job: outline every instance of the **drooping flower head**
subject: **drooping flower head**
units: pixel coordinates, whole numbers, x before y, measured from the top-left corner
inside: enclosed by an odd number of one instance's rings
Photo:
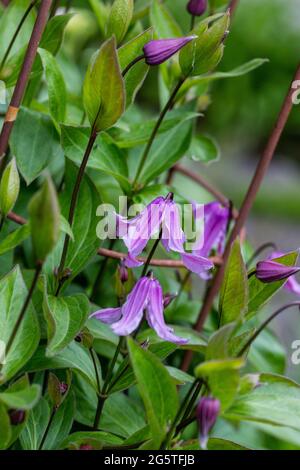
[[[173,251],[179,253],[186,267],[197,274],[204,272],[213,268],[213,263],[200,253],[191,254],[185,252],[184,245],[186,237],[182,229],[179,209],[173,200],[173,194],[169,193],[167,197],[159,197],[155,199],[137,216],[129,220],[117,214],[117,235],[122,238],[128,250],[128,255],[125,261],[126,266],[130,268],[140,266],[142,263],[136,259],[145,248],[150,238],[161,231],[161,240],[164,247],[167,251]]]
[[[147,64],[153,66],[161,64],[170,58],[180,50],[187,44],[191,41],[197,37],[195,36],[190,36],[186,37],[166,39],[151,40],[144,46],[143,51],[145,56],[145,60]]]
[[[142,277],[136,284],[131,292],[127,297],[126,301],[122,307],[116,308],[110,308],[99,310],[90,316],[104,322],[112,325],[112,329],[118,336],[125,336],[129,335],[136,330],[142,320],[144,312],[146,312],[146,318],[150,327],[154,329],[159,337],[167,341],[179,344],[184,344],[189,342],[185,339],[177,336],[173,333],[173,329],[165,324],[164,317],[164,305],[163,292],[159,282],[152,275]]]
[[[194,16],[200,16],[204,14],[207,8],[207,0],[190,0],[187,5],[187,9],[190,14]]]
[[[218,200],[213,202],[209,203],[204,206],[204,239],[203,246],[199,247],[195,246],[194,251],[203,256],[208,256],[214,248],[218,255],[222,255],[224,250],[225,243],[226,237],[226,232],[228,224],[230,213],[229,207],[223,206]]]
[[[199,428],[199,436],[200,446],[202,449],[206,449],[209,434],[215,423],[217,419],[220,412],[221,405],[219,400],[213,397],[204,397],[200,399],[197,407],[196,414],[197,419]]]

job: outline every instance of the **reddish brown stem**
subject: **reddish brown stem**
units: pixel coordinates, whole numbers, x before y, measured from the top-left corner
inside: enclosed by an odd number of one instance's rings
[[[42,0],[29,43],[21,70],[5,117],[4,122],[0,136],[0,159],[4,156],[8,148],[9,138],[15,122],[19,108],[21,104],[29,78],[36,55],[39,43],[47,22],[49,11],[53,0]]]
[[[229,10],[231,15],[234,13],[238,5],[239,1],[240,0],[232,0],[229,2],[228,9]]]
[[[213,280],[195,326],[196,331],[200,332],[212,308],[214,300],[221,286],[226,265],[230,252],[232,244],[239,235],[248,217],[264,177],[269,167],[293,106],[292,97],[294,93],[293,82],[300,79],[300,64],[299,64],[292,82],[281,109],[275,126],[271,134],[264,151],[260,159],[248,190],[243,202],[241,209],[226,246],[223,257],[223,264],[218,270]],[[193,351],[188,351],[185,356],[181,367],[185,372],[189,368],[193,355]]]

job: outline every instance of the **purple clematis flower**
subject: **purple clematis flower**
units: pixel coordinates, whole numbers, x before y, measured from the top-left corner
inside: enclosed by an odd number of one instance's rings
[[[221,405],[219,400],[213,397],[202,397],[199,402],[196,411],[196,415],[198,423],[199,429],[199,434],[200,446],[202,449],[206,449],[209,434],[215,423],[217,419],[220,412]]]
[[[191,0],[188,2],[187,9],[188,11],[191,15],[196,16],[200,16],[204,14],[207,8],[207,0]]]
[[[161,64],[170,58],[187,44],[198,36],[191,36],[178,38],[166,39],[151,40],[144,46],[143,51],[145,56],[145,60],[147,64],[152,66]]]
[[[158,336],[164,340],[178,344],[185,344],[189,341],[173,334],[173,329],[165,324],[163,313],[164,307],[163,292],[159,282],[152,275],[142,277],[136,284],[122,307],[103,309],[92,314],[91,317],[98,319],[105,323],[111,324],[114,332],[120,336],[127,336],[137,329],[143,318],[144,311],[146,311],[146,316],[149,326],[155,330]]]
[[[296,274],[294,273],[289,277],[288,277],[287,281],[284,286],[284,288],[290,292],[300,296],[300,285],[297,281],[295,276],[293,274]],[[269,260],[273,260],[282,256],[284,256],[284,252],[274,252],[270,255]],[[298,270],[295,272],[299,272],[300,268],[294,267],[288,269],[294,269]]]
[[[129,220],[117,214],[117,235],[122,238],[128,250],[128,255],[125,261],[126,266],[130,268],[139,266],[143,264],[136,259],[144,249],[150,239],[161,230],[161,240],[163,245],[167,251],[174,251],[180,254],[184,265],[193,272],[199,275],[204,272],[213,268],[213,263],[201,253],[186,253],[184,247],[185,239],[185,235],[182,229],[179,210],[173,199],[173,194],[171,193],[165,198],[159,197],[152,201],[139,215],[134,218]]]

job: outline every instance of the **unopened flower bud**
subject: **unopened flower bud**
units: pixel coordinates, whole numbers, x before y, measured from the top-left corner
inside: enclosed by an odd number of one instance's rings
[[[204,14],[207,8],[207,0],[191,0],[188,2],[187,9],[188,11],[191,15],[196,16],[200,16]]]
[[[87,451],[93,450],[93,447],[89,444],[84,444],[80,445],[79,451],[80,450],[89,450]]]
[[[124,262],[122,260],[120,264],[118,267],[119,278],[122,284],[125,284],[128,280],[128,272],[127,267],[126,267]]]
[[[300,271],[300,267],[290,266],[286,266],[282,264],[275,261],[269,260],[265,260],[257,263],[256,270],[256,276],[261,282],[266,283],[270,283],[287,279],[291,276],[295,275],[296,273]]]
[[[199,429],[199,434],[200,446],[202,449],[206,449],[209,434],[215,423],[220,412],[221,405],[219,400],[213,397],[204,397],[200,399],[197,408],[196,413]]]
[[[9,416],[11,425],[15,426],[23,423],[25,419],[25,411],[23,410],[12,409],[8,411]]]
[[[187,44],[197,37],[195,35],[186,37],[167,39],[151,40],[145,45],[143,49],[146,63],[153,66],[161,64],[170,58]]]
[[[60,385],[59,386],[61,395],[64,396],[68,390],[68,384],[67,384],[64,382],[60,382]]]
[[[173,294],[167,293],[163,298],[163,302],[164,308],[168,307],[173,300],[177,297],[177,294]]]

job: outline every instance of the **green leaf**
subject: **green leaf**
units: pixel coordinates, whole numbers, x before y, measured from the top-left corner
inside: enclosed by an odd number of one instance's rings
[[[285,349],[275,334],[266,329],[260,333],[260,334],[252,345],[247,357],[249,363],[255,371],[262,371],[279,374],[284,374],[286,367],[287,358]]]
[[[252,421],[263,423],[267,423],[279,426],[285,426],[300,431],[300,388],[298,384],[284,377],[268,374],[261,374],[259,378],[259,385],[247,393],[239,395],[231,407],[226,413],[225,417],[233,420]]]
[[[224,326],[220,328],[215,332],[211,336],[209,340],[207,345],[205,359],[208,361],[212,359],[223,359],[229,357],[229,347],[232,336],[236,327],[236,323],[232,323]]]
[[[72,427],[75,411],[76,410],[75,403],[74,393],[70,391],[66,398],[56,412],[48,433],[42,448],[44,450],[57,450],[60,446],[62,442],[68,435]]]
[[[92,386],[96,391],[98,388],[93,362],[88,350],[84,348],[77,342],[73,341],[62,352],[51,358],[47,357],[45,347],[40,346],[32,358],[26,366],[26,372],[32,372],[41,371],[49,369],[66,369],[68,368],[73,369],[85,378]],[[101,377],[101,369],[98,361],[97,366],[100,379]]]
[[[207,84],[215,80],[230,78],[236,78],[247,74],[252,71],[256,69],[267,62],[268,62],[268,59],[256,58],[231,70],[226,72],[218,71],[207,75],[203,75],[198,77],[191,77],[184,83],[179,92],[178,97],[180,97],[185,94],[186,94],[189,89],[195,86],[202,84]]]
[[[90,445],[93,450],[101,450],[105,446],[119,446],[123,444],[123,440],[118,437],[108,433],[99,431],[81,431],[70,434],[61,444],[60,447],[62,449],[76,450],[80,450],[81,445]]]
[[[151,23],[155,30],[157,35],[161,39],[166,39],[174,37],[178,37],[182,36],[182,32],[179,26],[166,6],[161,2],[157,0],[153,0],[150,12],[150,19]]]
[[[84,106],[90,122],[97,132],[103,131],[113,126],[124,112],[125,106],[125,90],[124,83],[120,69],[116,47],[116,43],[115,38],[111,38],[103,44],[99,50],[94,54],[90,62],[85,78],[83,90],[83,96]],[[109,71],[109,81],[107,77]]]
[[[0,18],[0,29],[1,33],[0,52],[0,60],[1,62],[8,45],[12,39],[15,32],[24,14],[31,2],[31,0],[18,0],[10,3],[3,13]],[[15,40],[11,53],[12,55],[28,42],[33,28],[36,15],[34,9],[32,9]]]
[[[241,358],[232,358],[234,359],[228,358],[230,359],[224,359],[210,360],[202,363],[196,367],[195,371],[195,375],[200,378],[218,372],[237,370],[241,368],[244,364],[244,360]]]
[[[30,303],[11,348],[5,358],[5,362],[0,371],[0,383],[4,383],[15,375],[26,363],[34,353],[38,345],[40,337],[39,325],[34,310],[33,305]],[[19,266],[16,266],[10,273],[0,280],[0,340],[6,343],[9,339],[18,318],[23,305],[27,296],[27,290]]]
[[[132,19],[133,13],[134,4],[133,0],[114,0],[111,8],[110,15],[108,19],[107,30],[107,37],[115,36],[118,44],[122,42],[126,34]]]
[[[38,112],[25,108],[21,108],[13,130],[10,142],[12,152],[16,158],[18,168],[28,185],[37,178],[40,174],[49,164],[62,159],[62,152],[60,146],[57,132],[50,117]]]
[[[136,344],[133,340],[129,339],[128,343],[130,358],[137,381],[139,390],[145,406],[149,424],[151,428],[152,435],[155,445],[159,446],[166,434],[169,424],[175,417],[178,407],[178,398],[175,385],[167,371],[156,356],[152,353],[143,349]]]
[[[41,389],[39,385],[34,384],[22,389],[17,391],[9,389],[5,392],[0,393],[0,401],[5,404],[8,408],[24,410],[28,410],[34,407],[38,401],[40,397]]]
[[[66,347],[77,335],[81,331],[90,312],[90,308],[88,298],[83,294],[79,294],[66,297],[56,297],[45,293],[44,297],[43,308],[45,318],[47,322],[48,332],[47,356],[50,357],[58,353]]]
[[[242,321],[247,311],[248,303],[248,280],[246,267],[242,255],[239,240],[236,240],[232,246],[223,281],[220,296],[220,308],[219,306],[220,324],[222,325],[236,321]]]
[[[41,58],[45,74],[48,90],[49,104],[49,108],[51,116],[58,130],[59,130],[58,124],[64,121],[66,112],[66,105],[67,97],[66,88],[63,76],[61,71],[54,56],[48,51],[44,49],[39,48],[38,52]]]
[[[234,451],[249,450],[249,449],[229,440],[225,439],[217,438],[210,438],[207,445],[207,450],[212,451]],[[174,449],[178,450],[201,450],[200,448],[199,439],[193,440],[182,444]]]
[[[285,284],[286,280],[270,283],[269,284],[263,283],[257,279],[255,275],[250,277],[249,282],[249,300],[247,316],[246,315],[247,320],[255,315],[258,311],[267,301],[271,299],[276,292]],[[298,251],[294,251],[283,256],[275,259],[274,260],[286,266],[293,266],[296,264],[298,257]]]
[[[42,187],[32,198],[29,204],[28,209],[30,218],[30,222],[32,243],[36,262],[44,262],[48,255],[53,249],[58,241],[60,230],[60,210],[55,187],[50,177],[47,177]]]
[[[5,406],[1,403],[0,404],[0,430],[1,428],[0,437],[0,449],[6,449],[10,443],[12,431],[11,430],[10,420]]]
[[[24,450],[38,450],[39,446],[47,427],[50,417],[50,408],[48,403],[45,398],[41,397],[38,403],[33,409],[30,413],[25,427],[22,432],[20,436],[20,441],[21,445]]]
[[[181,50],[179,58],[180,62],[180,65],[185,76],[197,76],[208,72],[215,68],[222,56],[224,47],[222,43],[224,35],[228,29],[229,25],[229,13],[227,13],[217,20],[208,28],[208,24],[206,21],[201,23],[192,31],[198,38],[189,43]]]
[[[150,120],[148,121],[129,124],[125,129],[114,129],[112,134],[118,146],[122,148],[132,148],[147,143],[158,120]],[[158,131],[158,135],[173,129],[174,127],[187,120],[196,118],[200,115],[195,113],[181,110],[174,110],[169,112],[163,121]]]
[[[65,267],[71,269],[71,275],[68,281],[70,282],[83,268],[87,263],[96,253],[100,243],[96,233],[97,222],[96,215],[96,211],[100,200],[96,189],[87,175],[85,175],[81,185],[75,213],[74,221],[72,225],[74,241],[70,241]],[[55,294],[56,284],[56,279],[54,275],[55,270],[59,265],[63,246],[64,236],[61,237],[52,253],[48,257],[44,267],[44,271],[48,277],[47,281],[48,285],[49,293]],[[62,212],[66,218],[69,212],[69,208],[72,190],[74,186],[78,170],[76,166],[67,160],[66,169],[65,189],[61,196],[60,200]],[[65,282],[65,287],[69,283]]]
[[[137,57],[143,54],[143,46],[153,38],[153,28],[148,29],[118,49],[118,53],[121,70],[123,70]],[[143,59],[133,66],[124,77],[126,93],[126,107],[127,107],[134,102],[136,95],[143,84],[149,69],[149,67]]]
[[[12,232],[0,242],[0,255],[2,255],[7,252],[12,250],[19,245],[25,240],[29,238],[30,234],[30,226],[31,225],[27,224],[20,227]]]
[[[88,168],[96,169],[114,177],[125,191],[130,191],[130,185],[128,179],[128,170],[125,157],[115,144],[109,135],[102,132],[97,138],[96,143],[91,153],[88,163]],[[88,142],[90,132],[89,128],[65,126],[62,126],[62,133],[61,137],[62,141],[62,146],[67,157],[79,165],[82,160],[84,152]]]
[[[175,164],[185,153],[188,149],[190,145],[192,134],[192,125],[191,121],[192,115],[188,119],[179,124],[167,133],[156,138],[151,151],[148,157],[140,178],[141,183],[146,184]],[[194,117],[196,117],[195,113]]]
[[[191,383],[194,381],[194,377],[187,373],[182,371],[181,370],[174,367],[168,366],[166,367],[171,377],[173,378],[176,385],[182,385],[187,383]]]
[[[47,24],[40,43],[39,47],[48,51],[53,55],[57,54],[62,43],[65,29],[73,14],[65,14],[63,15],[57,15],[53,17],[49,20]]]
[[[0,186],[0,218],[2,214],[2,216],[6,217],[8,213],[12,210],[15,204],[19,194],[20,184],[20,180],[16,164],[15,158],[13,158],[10,163],[6,166],[2,175]]]
[[[212,162],[218,161],[220,157],[220,150],[216,142],[210,137],[202,135],[195,135],[192,140],[191,145],[187,153],[188,157],[195,161],[203,163],[208,164]]]

